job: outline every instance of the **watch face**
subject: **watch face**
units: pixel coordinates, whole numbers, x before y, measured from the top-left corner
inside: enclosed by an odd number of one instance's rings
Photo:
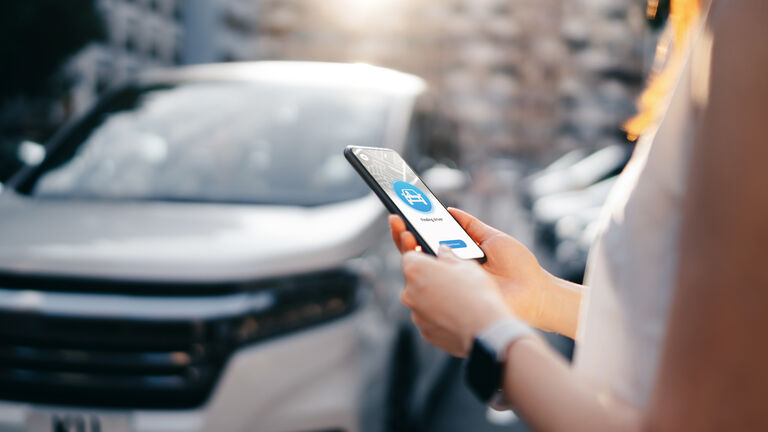
[[[465,379],[469,387],[479,399],[485,403],[489,402],[495,393],[501,388],[501,384],[503,365],[496,360],[496,353],[489,347],[484,344],[481,340],[476,338],[473,345],[466,367]]]

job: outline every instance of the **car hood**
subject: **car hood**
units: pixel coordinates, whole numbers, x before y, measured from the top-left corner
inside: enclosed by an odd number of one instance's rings
[[[206,281],[237,280],[311,271],[332,267],[360,254],[378,241],[385,230],[384,209],[373,194],[357,200],[331,205],[313,207],[152,202],[113,202],[37,199],[6,193],[0,199],[0,271],[27,274],[64,275],[139,280]]]

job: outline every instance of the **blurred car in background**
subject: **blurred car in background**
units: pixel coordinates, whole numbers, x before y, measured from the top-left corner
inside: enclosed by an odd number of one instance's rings
[[[522,183],[522,195],[524,206],[528,207],[535,232],[536,242],[541,252],[550,255],[557,268],[558,275],[574,282],[581,283],[583,278],[589,250],[597,234],[599,217],[603,206],[620,173],[630,159],[633,147],[628,144],[613,144],[585,156],[580,149],[566,154],[548,166],[524,179]]]
[[[632,151],[632,146],[624,144],[613,144],[587,155],[583,155],[582,150],[575,150],[566,154],[542,170],[529,176],[524,182],[524,197],[529,205],[542,197],[555,194],[571,191],[581,190],[600,181],[619,174],[630,158]]]
[[[426,151],[435,149],[435,117],[428,107],[424,83],[414,76],[364,65],[287,62],[261,62],[241,64],[209,65],[155,72],[106,95],[91,111],[59,132],[46,147],[44,158],[10,179],[0,199],[0,430],[178,431],[356,431],[399,427],[409,421],[410,409],[430,392],[429,374],[419,374],[443,357],[436,351],[417,343],[397,295],[401,286],[399,259],[388,234],[384,208],[344,159],[342,151],[346,145],[384,146],[396,149],[427,178],[437,195],[462,186],[462,174],[443,166],[430,170]]]

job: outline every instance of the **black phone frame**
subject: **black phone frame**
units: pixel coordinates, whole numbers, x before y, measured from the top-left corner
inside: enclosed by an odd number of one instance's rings
[[[406,227],[414,236],[422,251],[431,255],[437,256],[436,252],[432,250],[407,218],[394,203],[387,193],[383,189],[353,153],[352,149],[363,149],[379,151],[390,151],[397,154],[395,150],[389,148],[379,147],[353,146],[349,145],[344,150],[345,157],[369,187],[381,201],[390,213],[399,215],[406,225]],[[424,186],[442,207],[446,208],[437,197],[415,171],[409,166]],[[479,245],[478,246],[484,256],[477,258],[472,258],[480,263],[485,263],[488,257]],[[466,231],[450,212],[448,213],[456,222],[462,230]],[[402,160],[402,156],[398,154]]]

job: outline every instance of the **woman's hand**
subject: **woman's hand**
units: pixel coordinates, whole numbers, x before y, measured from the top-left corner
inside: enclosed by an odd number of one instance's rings
[[[493,278],[474,261],[463,260],[455,256],[448,247],[443,246],[438,254],[438,258],[415,251],[408,251],[403,255],[402,266],[406,281],[406,285],[400,300],[412,310],[412,320],[419,328],[424,339],[436,346],[457,357],[463,357],[467,355],[476,334],[498,321],[511,315]]]
[[[469,287],[478,284],[480,275],[485,272],[485,278],[492,280],[501,292],[505,304],[513,311],[514,315],[524,320],[533,326],[546,330],[552,330],[553,326],[545,321],[546,292],[555,282],[555,278],[542,268],[533,254],[522,244],[510,236],[485,224],[467,213],[454,208],[449,208],[450,212],[486,254],[488,260],[481,266],[476,266],[478,271],[472,271],[471,275],[478,278],[478,282],[469,282]],[[389,219],[394,242],[402,253],[415,250],[417,243],[413,234],[406,230],[406,226],[399,216],[393,215]]]

